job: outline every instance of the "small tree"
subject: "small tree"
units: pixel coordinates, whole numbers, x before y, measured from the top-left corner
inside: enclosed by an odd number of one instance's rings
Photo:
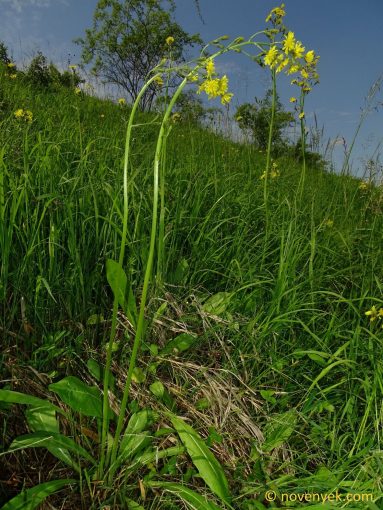
[[[167,0],[168,10],[163,9],[162,0],[99,0],[94,13],[92,30],[87,28],[85,38],[80,38],[74,41],[82,46],[82,60],[84,64],[92,64],[92,72],[104,79],[106,83],[114,84],[124,90],[133,102],[136,98],[151,69],[155,67],[166,54],[171,53],[171,58],[178,62],[183,60],[185,47],[202,42],[198,35],[189,36],[175,21],[173,15],[175,8],[174,0]],[[161,90],[154,84],[144,95],[141,105],[143,109],[150,109],[156,96]],[[168,37],[172,38],[171,44],[165,43]]]
[[[0,63],[7,65],[12,62],[8,55],[8,49],[4,42],[0,41]]]
[[[235,116],[235,118],[241,130],[250,134],[254,142],[260,149],[267,150],[270,123],[271,117],[272,91],[268,90],[264,98],[260,99],[255,98],[255,104],[246,103],[238,107]],[[276,112],[274,121],[273,140],[273,146],[274,150],[279,146],[283,145],[283,130],[294,121],[294,117],[292,113],[284,110],[278,96],[276,102]]]

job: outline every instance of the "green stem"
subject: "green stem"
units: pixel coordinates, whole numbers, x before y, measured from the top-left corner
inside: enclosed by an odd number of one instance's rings
[[[271,157],[272,143],[274,124],[275,119],[276,103],[276,72],[274,68],[272,71],[272,97],[271,116],[269,128],[268,144],[267,151],[266,168],[265,173],[263,195],[264,195],[265,217],[265,225],[266,237],[267,239],[268,231],[268,182],[271,164]]]
[[[109,339],[109,343],[107,351],[103,383],[103,412],[100,447],[100,461],[98,469],[98,476],[101,480],[104,475],[104,469],[106,457],[107,443],[107,435],[109,427],[109,410],[108,395],[113,344],[116,332],[117,325],[118,297],[114,295],[112,318],[112,322]],[[119,263],[122,267],[125,252],[128,223],[128,175],[130,144],[134,118],[141,99],[148,86],[153,82],[156,76],[153,76],[144,86],[137,97],[133,105],[129,118],[126,134],[123,174],[123,226],[121,243],[119,257]]]
[[[304,117],[300,119],[301,137],[301,141],[302,163],[302,170],[299,182],[298,191],[300,192],[298,193],[300,198],[302,197],[306,175],[306,160],[305,156],[306,150],[306,138],[305,125],[305,121]],[[305,95],[302,91],[300,98],[300,112],[303,113],[304,111]]]
[[[164,115],[157,140],[154,162],[154,177],[152,220],[149,253],[145,273],[136,333],[130,358],[126,381],[117,424],[111,455],[110,465],[113,466],[116,460],[119,441],[124,423],[127,404],[133,372],[136,362],[139,349],[143,335],[144,325],[144,318],[147,296],[153,264],[157,229],[158,206],[159,188],[159,167],[163,142],[165,134],[165,130],[169,116],[177,99],[187,82],[187,78],[184,78],[174,95]],[[109,475],[109,481],[113,479],[115,469],[111,469]]]

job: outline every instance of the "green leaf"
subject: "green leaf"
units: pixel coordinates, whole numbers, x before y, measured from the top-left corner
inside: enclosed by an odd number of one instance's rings
[[[127,286],[127,277],[123,269],[119,263],[109,258],[106,263],[106,273],[108,282],[110,286],[115,297],[122,308],[125,309],[126,302],[125,295],[126,290]]]
[[[188,505],[188,507],[194,510],[222,510],[217,506],[211,502],[206,499],[198,493],[180,484],[169,482],[162,482],[152,481],[147,484],[152,487],[161,488],[175,495]]]
[[[271,390],[260,390],[260,393],[261,395],[266,401],[272,403],[270,404],[274,404],[276,403],[276,399],[273,395],[275,394],[275,391]]]
[[[87,367],[90,373],[97,381],[101,381],[101,368],[99,364],[93,359],[90,358],[87,362]]]
[[[40,484],[24,491],[23,491],[4,505],[1,510],[33,510],[40,506],[41,503],[50,495],[58,491],[68,485],[78,483],[73,479],[65,479],[63,480],[55,480]]]
[[[41,399],[37,397],[14,391],[1,389],[0,392],[0,401],[13,404],[32,405],[37,407],[42,406],[46,406],[46,407],[50,406],[51,409],[62,414],[65,414],[62,409],[59,408],[50,403],[49,401]]]
[[[293,409],[281,414],[272,416],[274,417],[266,424],[264,432],[265,440],[262,446],[262,450],[268,453],[284,443],[289,439],[295,428],[297,419],[297,412]]]
[[[133,370],[132,377],[132,381],[139,384],[143,383],[146,379],[146,375],[143,370],[139,367],[135,367]]]
[[[28,408],[25,414],[29,428],[34,432],[45,432],[59,434],[59,424],[56,418],[56,413],[54,409],[49,405]],[[58,459],[69,465],[78,472],[80,471],[78,464],[74,461],[67,450],[60,447],[46,446],[49,451]]]
[[[78,456],[82,457],[93,464],[97,463],[93,458],[84,448],[79,445],[72,439],[58,433],[38,431],[30,434],[20,436],[13,441],[8,450],[9,453],[20,449],[31,448],[44,447],[51,451],[56,449],[73,451]],[[70,459],[70,465],[72,465],[72,459]]]
[[[165,347],[161,350],[160,355],[165,355],[173,353],[177,354],[185,351],[191,347],[195,342],[197,337],[186,333],[182,333],[173,339],[168,342]]]
[[[218,496],[226,503],[229,503],[230,497],[228,483],[223,468],[215,457],[195,430],[181,419],[173,415],[170,415],[171,420],[174,427],[179,435],[200,475],[213,492]]]
[[[56,383],[49,385],[49,389],[59,395],[62,401],[68,405],[74,410],[86,416],[102,418],[102,402],[100,392],[96,387],[89,386],[76,377],[74,376],[69,376]]]
[[[176,406],[176,404],[174,400],[171,396],[167,389],[164,386],[161,381],[158,380],[151,384],[149,388],[151,392],[169,408],[169,410],[174,411]]]
[[[59,433],[59,424],[57,420],[55,410],[49,403],[45,403],[38,406],[34,406],[27,409],[26,413],[25,413],[28,425],[31,430],[35,432],[40,431]]]
[[[105,320],[103,315],[101,314],[92,314],[87,320],[87,325],[96,325],[104,322]]]
[[[202,306],[202,310],[206,313],[219,316],[223,314],[226,310],[228,306],[233,295],[233,293],[229,292],[220,292],[210,297]]]

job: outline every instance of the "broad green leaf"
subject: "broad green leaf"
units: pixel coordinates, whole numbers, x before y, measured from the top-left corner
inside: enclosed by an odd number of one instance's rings
[[[125,295],[126,290],[127,286],[127,277],[123,269],[119,263],[109,258],[106,263],[106,273],[108,282],[110,286],[115,297],[122,308],[125,309],[126,302]]]
[[[13,404],[32,405],[37,407],[42,406],[50,406],[52,410],[64,414],[63,410],[55,406],[48,401],[33,396],[18,392],[7,390],[0,389],[0,401]]]
[[[25,414],[29,428],[34,432],[45,432],[59,434],[59,424],[56,418],[56,413],[54,409],[49,405],[28,408]],[[78,464],[74,461],[67,450],[59,447],[46,446],[49,451],[58,459],[69,465],[78,472],[80,471]]]
[[[42,431],[50,432],[59,433],[59,424],[56,417],[56,411],[49,403],[45,403],[38,406],[30,406],[25,413],[27,421],[29,427],[33,432]]]
[[[72,439],[61,434],[39,431],[29,434],[20,436],[13,441],[9,447],[8,452],[29,448],[46,447],[50,452],[56,449],[63,450],[68,450],[85,459],[94,464],[96,463],[92,456],[85,449],[79,445]],[[72,459],[70,459],[70,463],[72,463]]]
[[[147,484],[153,487],[160,488],[175,495],[188,505],[188,507],[194,510],[222,510],[216,505],[208,500],[198,493],[180,484],[169,482],[162,482],[152,481]]]
[[[73,479],[65,479],[61,480],[55,480],[40,484],[24,491],[23,491],[5,504],[0,510],[33,510],[39,507],[46,498],[52,494],[60,490],[67,485],[75,484],[78,482]]]
[[[228,483],[223,468],[215,457],[195,430],[181,419],[173,415],[170,416],[173,425],[179,435],[200,475],[213,492],[218,496],[226,503],[229,503],[230,497]]]
[[[100,392],[96,387],[87,385],[78,378],[74,376],[69,376],[56,383],[49,385],[49,389],[59,395],[62,401],[72,408],[74,410],[86,416],[102,418],[102,402]]]
[[[215,294],[208,299],[202,306],[202,310],[206,313],[219,316],[223,314],[226,310],[229,304],[232,297],[233,293],[227,292],[220,292]]]
[[[191,347],[195,342],[197,337],[186,333],[182,333],[173,339],[168,342],[165,347],[161,350],[160,355],[165,355],[173,353],[177,354],[181,352],[185,351]]]
[[[262,450],[268,453],[270,452],[284,443],[289,439],[295,428],[297,419],[297,412],[293,409],[282,414],[274,415],[268,423],[266,424],[264,432],[265,440],[262,446]]]

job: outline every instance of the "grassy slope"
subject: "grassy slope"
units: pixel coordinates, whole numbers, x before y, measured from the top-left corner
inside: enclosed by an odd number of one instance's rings
[[[282,157],[278,162],[281,175],[270,183],[270,235],[265,238],[262,172],[266,158],[252,148],[230,143],[208,132],[181,125],[174,127],[169,139],[166,166],[166,250],[165,287],[158,286],[152,297],[183,303],[192,301],[187,319],[193,325],[193,308],[213,293],[225,291],[233,293],[224,315],[225,323],[212,320],[201,341],[219,349],[218,337],[231,354],[224,366],[239,374],[254,391],[270,390],[276,393],[266,394],[259,426],[289,409],[296,408],[300,417],[283,455],[254,459],[254,474],[248,475],[247,492],[257,492],[274,479],[279,487],[303,490],[324,465],[332,474],[316,478],[327,488],[356,480],[355,489],[379,494],[383,468],[378,452],[381,447],[383,373],[381,358],[383,334],[375,322],[370,325],[363,313],[373,304],[382,305],[381,231],[382,227],[380,189],[359,190],[356,179],[329,174],[310,167],[302,198],[296,192],[300,171],[298,163]],[[110,315],[111,297],[105,278],[105,260],[116,257],[121,235],[122,185],[121,172],[127,110],[105,101],[64,91],[57,92],[40,90],[2,77],[0,85],[0,176],[0,236],[1,240],[0,331],[12,352],[40,370],[58,369],[57,356],[83,355],[83,345],[96,349],[102,341],[102,332],[84,327],[91,314]],[[154,119],[143,115],[141,121],[153,123],[136,128],[131,170],[130,221],[126,268],[138,298],[146,259],[150,223],[152,176],[151,162],[157,127]],[[35,118],[31,125],[15,120],[13,113],[18,107],[31,109]],[[27,324],[21,320],[20,301],[24,298]],[[202,362],[209,364],[209,349]],[[3,368],[7,363],[7,354],[3,355]]]

